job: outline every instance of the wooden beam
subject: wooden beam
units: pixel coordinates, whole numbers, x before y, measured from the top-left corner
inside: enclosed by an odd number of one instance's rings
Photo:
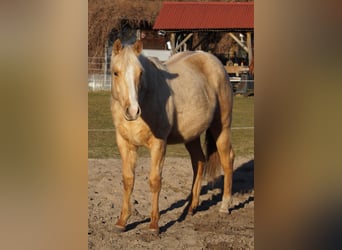
[[[192,50],[194,50],[199,46],[201,45],[204,40],[208,38],[208,34],[205,35],[205,36],[201,38],[199,42],[194,46],[193,46]]]
[[[248,54],[248,48],[236,37],[233,33],[229,32],[229,34],[228,32],[229,36],[230,36],[245,50]]]
[[[181,40],[183,41],[179,44],[178,45],[175,49],[176,53],[182,45],[188,40],[190,39],[193,34],[194,33],[190,33],[183,39],[185,40]]]
[[[231,74],[235,73],[234,74],[238,76],[239,74],[244,73],[249,71],[249,67],[247,66],[225,66],[225,68],[227,72],[227,73]]]

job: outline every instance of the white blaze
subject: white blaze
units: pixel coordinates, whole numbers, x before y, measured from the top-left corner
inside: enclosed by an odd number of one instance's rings
[[[129,110],[130,115],[134,117],[137,114],[139,106],[138,103],[137,99],[137,95],[134,82],[134,70],[132,65],[128,65],[126,71],[126,81],[128,85],[128,92],[130,104],[130,107],[128,107],[128,112]]]

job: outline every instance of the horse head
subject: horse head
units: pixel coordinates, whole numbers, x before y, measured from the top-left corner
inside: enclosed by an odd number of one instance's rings
[[[137,41],[133,46],[127,46],[123,47],[121,42],[118,38],[114,43],[112,51],[111,65],[112,83],[112,97],[119,102],[123,110],[124,116],[126,120],[131,121],[138,119],[141,114],[141,111],[138,100],[138,92],[140,87],[142,72],[143,74],[143,68],[141,64],[138,59],[143,47],[141,41]]]

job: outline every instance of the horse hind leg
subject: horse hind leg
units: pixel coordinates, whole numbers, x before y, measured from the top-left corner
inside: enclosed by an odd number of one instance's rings
[[[199,204],[199,199],[201,188],[201,184],[203,172],[203,169],[205,161],[205,157],[202,150],[199,136],[198,138],[190,142],[185,144],[185,146],[189,153],[190,154],[193,171],[193,177],[192,190],[190,198],[189,208],[188,213],[192,215]]]
[[[210,130],[206,133],[207,161],[206,173],[212,179],[216,177],[217,169],[221,166],[223,170],[224,174],[224,182],[222,200],[220,211],[221,212],[227,213],[229,207],[231,203],[232,195],[232,180],[234,157],[234,153],[233,149],[231,145],[231,133],[230,128],[223,129],[212,126]]]
[[[221,165],[223,169],[224,175],[224,184],[222,200],[220,211],[221,212],[227,213],[229,207],[232,202],[232,183],[233,167],[235,155],[231,143],[231,128],[223,129],[217,138],[216,143],[217,149],[220,159]]]

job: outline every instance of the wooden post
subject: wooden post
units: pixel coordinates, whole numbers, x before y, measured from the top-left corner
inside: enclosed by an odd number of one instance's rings
[[[252,44],[251,37],[251,32],[247,32],[247,41],[248,55],[249,65],[251,65],[253,56]]]
[[[138,29],[136,31],[136,40],[141,40],[141,31],[142,30]]]
[[[171,55],[175,54],[176,53],[175,46],[175,34],[173,31],[170,35],[171,49]]]

